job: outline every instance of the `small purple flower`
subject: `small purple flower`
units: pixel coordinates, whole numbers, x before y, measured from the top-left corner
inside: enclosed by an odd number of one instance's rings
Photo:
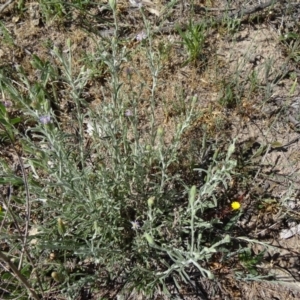
[[[0,103],[6,107],[7,108],[12,106],[12,102],[10,101],[1,101]]]
[[[136,39],[137,41],[141,41],[147,38],[147,34],[143,31],[142,31],[136,35]]]
[[[133,112],[129,109],[128,108],[125,112],[125,116],[129,117],[133,116]]]
[[[127,76],[131,76],[133,73],[132,69],[128,67],[125,69],[125,73]]]
[[[139,222],[135,220],[136,221],[130,221],[130,222],[132,226],[131,228],[134,230],[138,230],[140,227],[140,226]]]
[[[49,115],[46,115],[39,117],[39,122],[40,120],[41,124],[45,125],[50,123],[51,121],[51,117]]]

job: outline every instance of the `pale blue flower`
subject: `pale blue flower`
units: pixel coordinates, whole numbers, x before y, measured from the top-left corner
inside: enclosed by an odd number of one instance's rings
[[[125,116],[129,117],[133,116],[133,112],[129,109],[128,108],[125,112]]]
[[[45,115],[40,117],[39,116],[39,120],[41,124],[45,125],[50,123],[51,121],[51,117],[49,115]]]
[[[137,41],[141,41],[147,38],[147,34],[143,31],[141,32],[136,35],[136,39]]]
[[[130,222],[132,226],[131,228],[134,230],[138,230],[140,227],[140,226],[139,222],[135,220],[136,221],[130,221]]]

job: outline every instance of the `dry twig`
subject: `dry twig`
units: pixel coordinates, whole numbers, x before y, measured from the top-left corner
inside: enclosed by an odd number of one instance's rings
[[[232,12],[227,15],[228,18],[233,18],[233,19],[245,17],[245,16],[262,11],[267,8],[278,3],[283,2],[285,1],[283,0],[271,0],[265,3],[260,3],[259,5],[251,7],[246,8],[242,8],[238,11]],[[176,30],[176,26],[177,25],[173,24],[172,25],[163,27],[156,30],[155,31],[155,32],[164,34],[174,32],[175,28]],[[211,21],[212,25],[220,23],[224,19],[224,15],[222,13],[222,15],[215,18]],[[183,31],[187,29],[188,25],[189,24],[180,24],[180,29]],[[202,23],[197,24],[197,23],[194,25],[201,25]]]
[[[0,260],[1,260],[6,263],[13,272],[20,282],[24,285],[31,295],[35,300],[39,300],[40,298],[31,286],[29,282],[27,280],[21,273],[17,268],[9,259],[5,254],[0,251]]]
[[[16,0],[8,0],[7,2],[0,7],[0,13],[8,6],[13,2]]]

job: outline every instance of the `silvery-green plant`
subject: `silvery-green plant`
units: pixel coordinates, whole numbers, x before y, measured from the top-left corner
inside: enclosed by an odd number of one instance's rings
[[[55,291],[68,299],[75,299],[82,288],[89,286],[96,291],[121,279],[124,290],[141,290],[150,297],[161,287],[169,298],[169,279],[172,278],[178,288],[184,283],[192,284],[191,272],[202,278],[215,279],[209,265],[215,252],[220,252],[229,257],[237,256],[244,250],[238,250],[229,254],[231,241],[254,243],[250,239],[232,236],[231,231],[234,222],[240,215],[236,214],[217,235],[215,225],[223,224],[218,215],[209,213],[217,211],[223,200],[221,195],[230,189],[229,183],[236,171],[235,141],[231,142],[226,153],[219,153],[217,145],[213,143],[214,155],[201,155],[206,158],[205,167],[194,169],[199,175],[199,182],[186,182],[181,173],[179,155],[183,135],[193,122],[196,115],[198,96],[188,97],[189,91],[176,94],[180,103],[184,103],[183,112],[177,117],[173,137],[167,144],[165,130],[156,114],[156,109],[159,105],[157,93],[163,68],[161,53],[156,49],[149,21],[141,8],[145,28],[141,33],[139,47],[147,62],[151,81],[134,82],[131,74],[140,70],[127,70],[128,82],[124,82],[120,73],[124,66],[130,62],[129,50],[119,40],[116,1],[111,0],[108,7],[113,11],[114,33],[111,39],[95,39],[95,53],[87,53],[87,57],[95,60],[88,66],[95,69],[98,62],[106,72],[106,81],[98,91],[101,99],[97,106],[91,107],[84,101],[84,93],[88,83],[98,71],[82,66],[79,70],[74,68],[72,46],[68,40],[63,51],[54,46],[49,61],[33,55],[31,63],[36,75],[33,80],[20,66],[0,69],[0,89],[3,100],[0,105],[0,138],[5,145],[12,145],[11,149],[15,162],[15,169],[4,158],[0,158],[0,184],[7,186],[8,192],[1,201],[0,219],[2,223],[0,230],[7,246],[6,251],[0,252],[0,259],[5,267],[10,267],[12,271],[3,268],[1,276],[12,296],[27,299],[30,292],[34,298],[46,298]],[[189,55],[188,62],[197,61],[201,55],[205,40],[205,26],[190,24],[188,30],[181,34]],[[145,90],[149,91],[149,109],[146,115],[147,131],[140,127],[140,101]],[[74,109],[62,116],[57,111],[64,101],[72,103]],[[54,14],[64,14],[62,3],[49,3],[48,9],[54,9]],[[234,100],[233,90],[238,84],[237,79],[227,93],[224,105]],[[170,171],[175,164],[179,166],[174,172]],[[17,117],[9,113],[18,111]]]
[[[13,142],[17,139],[24,151],[20,163],[27,169],[22,174],[26,176],[27,200],[22,197],[24,182],[21,176],[16,176],[3,161],[1,167],[2,183],[19,184],[13,200],[19,202],[20,209],[26,205],[37,219],[35,226],[29,218],[26,226],[36,228],[35,234],[29,238],[27,231],[23,248],[30,249],[32,262],[23,261],[22,264],[40,272],[41,284],[37,286],[29,271],[28,279],[42,295],[46,295],[50,289],[49,275],[64,288],[60,289],[71,298],[78,286],[87,284],[86,280],[76,281],[68,262],[69,256],[76,256],[81,263],[81,267],[75,266],[83,273],[85,269],[82,263],[85,259],[95,265],[96,270],[101,266],[113,277],[121,271],[129,274],[130,262],[127,258],[138,259],[142,268],[133,269],[132,282],[136,284],[141,275],[143,284],[156,285],[158,277],[152,272],[147,271],[148,260],[153,262],[158,257],[152,257],[142,233],[149,226],[156,230],[156,217],[147,221],[147,199],[151,194],[162,203],[155,207],[160,209],[159,218],[173,206],[172,201],[168,196],[173,194],[168,187],[174,179],[168,172],[168,168],[176,159],[181,136],[192,120],[197,96],[191,98],[189,109],[178,125],[174,137],[173,142],[169,145],[164,142],[164,130],[158,126],[155,114],[157,80],[160,70],[159,57],[148,51],[149,65],[152,74],[151,95],[150,131],[146,136],[138,127],[138,96],[131,95],[130,110],[128,110],[128,99],[124,96],[119,75],[122,64],[127,61],[127,50],[119,45],[115,36],[109,45],[99,44],[98,57],[107,67],[111,76],[109,84],[102,89],[103,101],[98,108],[89,109],[81,95],[92,73],[83,67],[78,71],[73,71],[71,44],[67,42],[67,50],[63,52],[54,46],[52,53],[54,64],[41,60],[38,56],[33,57],[32,64],[39,72],[39,77],[32,81],[25,73],[21,67],[16,68],[16,77],[11,79],[7,71],[1,72],[0,85],[2,94],[13,103],[13,108],[19,108],[22,117],[15,119],[10,119],[4,107],[1,122],[8,139]],[[65,120],[67,127],[62,125],[53,107],[59,106],[59,98],[58,94],[73,102],[75,107],[69,120]],[[14,236],[7,233],[7,239],[10,249],[14,249],[14,256],[22,255],[22,243],[14,244]],[[4,225],[12,219],[17,226],[23,226],[22,220],[14,217],[14,211],[7,210],[8,214],[4,219]],[[59,253],[52,263],[46,257],[53,253]],[[25,129],[21,131],[15,125],[21,121]],[[56,83],[59,77],[61,84],[59,90]],[[100,275],[100,271],[96,271],[94,281]],[[129,132],[133,135],[133,140],[128,139]],[[107,51],[103,46],[109,46],[112,51]],[[157,171],[152,175],[154,166]]]
[[[205,183],[198,187],[192,186],[189,191],[187,207],[181,209],[177,221],[181,226],[180,230],[189,237],[184,241],[185,247],[180,246],[175,243],[168,244],[161,241],[156,242],[154,235],[154,230],[149,224],[149,229],[145,232],[144,236],[150,246],[154,248],[157,252],[164,253],[168,260],[161,261],[165,270],[157,271],[156,275],[159,280],[164,286],[167,292],[167,288],[164,283],[164,280],[175,273],[179,274],[182,282],[190,282],[189,270],[193,267],[199,271],[201,276],[213,279],[214,275],[205,265],[211,257],[217,251],[219,247],[230,242],[230,236],[226,233],[210,246],[206,246],[203,236],[205,230],[213,229],[213,223],[210,221],[205,221],[203,217],[208,209],[214,208],[218,206],[218,200],[215,192],[220,188],[227,189],[233,171],[236,166],[236,161],[231,158],[235,148],[234,143],[229,146],[226,158],[222,161],[214,161],[211,165],[208,170],[196,169],[196,171],[206,172],[206,178]],[[155,218],[155,210],[151,204],[148,213],[148,222],[152,222]],[[172,277],[178,287],[181,286],[173,275]]]

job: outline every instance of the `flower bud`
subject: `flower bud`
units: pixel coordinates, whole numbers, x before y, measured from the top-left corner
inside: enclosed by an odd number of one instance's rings
[[[154,241],[152,237],[147,233],[145,233],[144,236],[149,244],[150,245],[154,245]]]
[[[57,272],[53,272],[52,271],[51,276],[56,282],[62,282],[64,279],[64,277],[61,273]]]
[[[155,199],[155,197],[154,196],[150,197],[147,201],[148,203],[148,207],[151,208],[153,206]]]
[[[64,235],[65,234],[66,230],[65,224],[63,222],[61,218],[58,218],[57,223],[58,232],[60,235]]]
[[[112,10],[115,10],[116,8],[116,0],[109,0],[109,4]]]
[[[158,135],[161,136],[163,135],[164,131],[162,127],[158,127],[157,132]]]

